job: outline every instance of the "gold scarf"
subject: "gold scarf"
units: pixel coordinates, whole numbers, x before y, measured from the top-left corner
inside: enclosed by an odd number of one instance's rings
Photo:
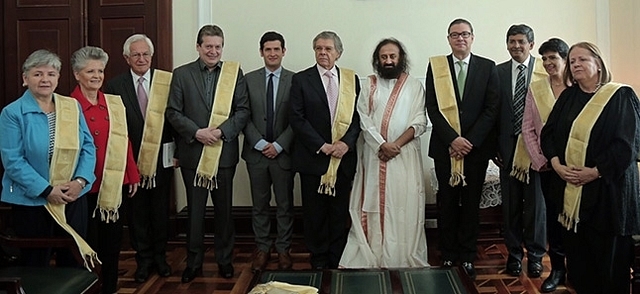
[[[435,56],[430,58],[430,62],[433,75],[436,97],[440,113],[442,114],[452,128],[460,135],[461,133],[461,126],[453,81],[448,61],[446,56]],[[448,184],[453,187],[461,184],[466,187],[464,172],[464,159],[458,159],[455,157],[450,157],[451,165],[451,176]]]
[[[154,71],[153,78],[150,90],[149,101],[146,112],[141,145],[139,152],[137,165],[141,176],[141,187],[148,189],[156,187],[155,179],[157,166],[157,158],[160,150],[165,119],[164,115],[169,94],[169,87],[173,73],[155,69]]]
[[[586,154],[592,129],[603,110],[614,94],[624,84],[612,83],[607,83],[601,87],[585,106],[575,119],[570,130],[569,137],[565,151],[566,166],[571,166],[584,167]],[[568,230],[572,229],[577,233],[577,225],[580,220],[579,212],[581,199],[581,195],[583,186],[577,186],[570,183],[565,183],[563,211],[558,217],[558,221]]]
[[[72,178],[76,169],[80,148],[80,134],[79,130],[80,120],[80,112],[76,99],[55,94],[55,100],[56,122],[55,129],[54,148],[50,166],[50,179],[49,183],[53,186],[68,183]],[[84,265],[90,272],[95,266],[94,261],[101,264],[96,253],[86,242],[66,221],[65,208],[65,204],[53,204],[49,202],[44,206],[53,218],[65,231],[69,233],[76,243],[84,261]]]
[[[543,66],[543,61],[539,58],[535,58],[534,67],[531,78],[530,87],[536,86],[535,92],[532,93],[535,100],[544,123],[555,102],[555,99],[548,81],[548,75]],[[529,183],[529,170],[531,163],[530,155],[527,152],[522,133],[520,133],[517,139],[511,171],[510,175],[522,182]]]
[[[355,110],[356,95],[355,90],[356,86],[355,73],[352,69],[340,68],[340,78],[339,93],[334,123],[333,123],[331,132],[332,136],[332,143],[339,141],[346,133],[352,121],[353,113]],[[318,189],[318,193],[335,196],[335,186],[337,178],[337,171],[342,159],[331,156],[327,171],[321,178],[320,184]]]
[[[235,90],[236,81],[240,66],[238,62],[230,61],[225,61],[222,66],[220,76],[216,87],[215,96],[209,122],[209,127],[217,127],[227,120],[229,116]],[[198,164],[194,181],[194,186],[209,189],[217,188],[217,182],[215,178],[218,171],[220,157],[222,152],[223,144],[223,140],[219,140],[212,145],[204,145],[200,159]]]
[[[129,144],[128,139],[128,133],[125,107],[120,96],[116,95],[105,94],[105,101],[107,105],[109,116],[109,131],[106,149],[102,181],[99,190],[97,205],[93,213],[93,218],[98,210],[102,221],[109,222],[115,222],[119,217],[119,213],[118,209],[122,201],[122,192],[127,160],[127,153]]]

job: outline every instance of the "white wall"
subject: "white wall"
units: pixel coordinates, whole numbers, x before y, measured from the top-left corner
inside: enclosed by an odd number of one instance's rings
[[[448,24],[455,18],[463,17],[474,25],[475,39],[472,52],[493,59],[498,63],[508,59],[505,38],[506,31],[511,24],[526,23],[534,29],[537,46],[549,37],[560,37],[570,44],[587,39],[599,45],[606,56],[613,47],[616,51],[622,42],[610,41],[608,32],[628,24],[619,20],[610,22],[609,0],[543,0],[518,3],[518,10],[514,9],[517,2],[502,0],[450,0],[446,1],[426,0],[327,0],[323,1],[295,0],[264,1],[252,0],[181,0],[174,2],[173,13],[174,63],[176,67],[196,59],[195,40],[197,32],[202,24],[211,23],[219,25],[225,32],[225,44],[223,60],[239,60],[245,73],[263,65],[259,53],[259,38],[265,31],[276,30],[285,36],[287,50],[283,65],[289,69],[298,71],[315,64],[311,42],[314,36],[322,30],[334,30],[342,39],[345,51],[337,65],[356,70],[361,77],[371,73],[370,59],[373,49],[379,40],[386,37],[395,37],[405,44],[412,64],[411,74],[423,80],[429,56],[451,53],[446,38]],[[251,205],[246,170],[241,160],[236,176],[234,205]],[[611,11],[639,16],[637,0],[616,0],[616,5],[611,4]],[[637,51],[639,20],[634,20],[635,34],[624,33],[623,40],[634,40],[634,49],[625,50],[631,55]],[[423,138],[426,168],[432,163],[426,156],[427,133]],[[624,62],[614,62],[613,70]],[[428,196],[429,201],[434,202],[431,191]],[[179,209],[185,201],[180,200]],[[295,204],[300,204],[298,195]],[[631,7],[636,12],[628,12]],[[533,51],[537,56],[537,47]]]

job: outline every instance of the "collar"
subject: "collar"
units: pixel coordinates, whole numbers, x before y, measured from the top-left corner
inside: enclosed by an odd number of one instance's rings
[[[520,63],[519,63],[513,59],[511,59],[511,64],[512,70],[514,73],[517,69],[518,65],[522,64],[525,65],[525,69],[527,70],[529,69],[529,65],[531,57],[531,55],[529,55],[525,60],[524,62]]]
[[[32,92],[28,89],[27,89],[20,98],[20,99],[24,100],[21,108],[22,114],[34,112],[44,113],[38,104],[35,97],[33,96]],[[54,102],[55,100],[55,96],[56,94],[54,92]]]
[[[148,71],[141,76],[140,76],[133,72],[134,71],[130,69],[130,72],[133,79],[133,81],[137,83],[140,77],[144,77],[145,81],[146,82],[150,82],[151,74],[151,69],[147,70]]]
[[[279,78],[281,74],[282,70],[282,66],[279,67],[279,68],[272,72],[267,69],[266,67],[264,68],[265,72],[265,75],[267,79],[271,73],[277,78]]]
[[[78,84],[72,92],[71,92],[70,96],[76,99],[80,104],[81,108],[83,112],[87,110],[93,106],[84,95],[81,90],[79,85]],[[105,108],[107,107],[104,95],[102,91],[98,91],[98,93],[97,97],[98,103],[94,106],[101,106]]]
[[[325,76],[324,75],[327,71],[331,71],[332,72],[334,77],[338,77],[337,65],[328,70],[317,64],[316,63],[316,67],[321,77]]]
[[[201,71],[208,71],[209,68],[208,67],[202,60],[203,59],[198,58],[198,62],[199,68]],[[219,61],[214,67],[213,69],[215,70],[217,68],[221,68],[222,65],[222,61]]]
[[[454,65],[455,64],[459,61],[463,61],[464,63],[468,65],[470,60],[471,54],[468,54],[465,58],[461,60],[456,57],[455,55],[451,54],[453,61]]]

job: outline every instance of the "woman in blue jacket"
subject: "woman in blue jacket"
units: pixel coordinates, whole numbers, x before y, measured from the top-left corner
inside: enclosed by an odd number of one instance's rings
[[[63,236],[67,234],[56,222],[45,206],[53,207],[63,205],[67,222],[81,238],[86,235],[87,203],[82,195],[90,189],[94,180],[95,150],[92,139],[81,111],[74,99],[54,94],[60,76],[61,62],[57,55],[46,50],[39,50],[32,53],[23,64],[23,84],[27,89],[22,96],[5,107],[0,114],[0,156],[5,170],[2,180],[1,202],[10,203],[12,210],[12,227],[18,237],[38,237]],[[23,262],[28,265],[47,265],[51,257],[51,249],[28,249],[21,252]],[[69,252],[57,252],[57,265],[77,266]]]

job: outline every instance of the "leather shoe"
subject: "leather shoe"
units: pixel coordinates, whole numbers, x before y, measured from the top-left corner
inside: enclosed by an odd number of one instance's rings
[[[192,281],[198,274],[201,274],[202,268],[194,268],[186,267],[182,275],[181,282],[184,283],[188,283]]]
[[[278,265],[278,269],[283,270],[290,270],[292,267],[292,261],[289,252],[285,251],[286,252],[280,253],[278,254],[278,258],[279,260]]]
[[[506,266],[506,273],[512,276],[516,276],[516,277],[520,275],[522,270],[522,265],[521,261],[513,257],[509,256]]]
[[[252,264],[251,269],[253,272],[260,271],[264,270],[266,266],[268,260],[270,256],[270,253],[257,249],[254,251]]]
[[[462,265],[462,267],[466,274],[473,280],[475,280],[477,275],[474,265],[470,262],[463,262]]]
[[[171,267],[165,262],[167,261],[165,261],[157,263],[156,267],[157,269],[158,275],[162,277],[167,277],[171,275],[172,271],[171,272]]]
[[[226,279],[230,279],[233,278],[234,274],[234,269],[232,264],[225,264],[227,265],[218,264],[218,267],[220,276],[221,276]]]
[[[543,270],[543,266],[541,261],[535,261],[529,260],[528,263],[528,276],[532,278],[538,278],[540,277]]]
[[[554,292],[559,284],[564,284],[565,280],[566,272],[566,270],[556,270],[552,269],[548,278],[542,283],[541,288],[541,292],[547,293],[548,292]]]
[[[134,278],[136,283],[144,283],[147,279],[149,275],[149,270],[147,266],[138,266],[135,272]]]

